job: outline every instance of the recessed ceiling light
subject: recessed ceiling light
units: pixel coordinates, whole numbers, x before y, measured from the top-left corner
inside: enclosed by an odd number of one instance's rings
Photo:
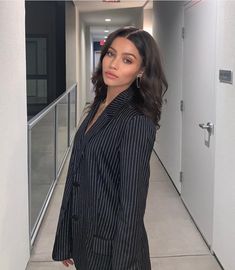
[[[104,30],[105,33],[109,33],[109,30]]]
[[[110,18],[106,18],[105,20],[106,22],[110,22],[112,20]]]
[[[103,2],[120,2],[120,0],[103,0]]]
[[[108,36],[104,36],[105,40],[107,37]]]

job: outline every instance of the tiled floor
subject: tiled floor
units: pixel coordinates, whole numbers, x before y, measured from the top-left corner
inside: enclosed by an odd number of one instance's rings
[[[152,264],[152,270],[219,270],[221,269],[214,257],[213,257],[185,208],[181,200],[172,183],[162,167],[154,152],[151,157],[151,171],[149,191],[145,218],[145,222],[149,240],[151,260]],[[36,239],[27,270],[31,270],[76,269],[73,267],[66,268],[59,262],[52,261],[51,256],[52,249],[63,191],[68,164],[69,157],[68,157],[58,183],[56,187],[42,225]]]

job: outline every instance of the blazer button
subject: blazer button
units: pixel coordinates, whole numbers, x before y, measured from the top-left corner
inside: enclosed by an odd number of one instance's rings
[[[81,185],[77,182],[73,182],[73,186],[78,187]]]
[[[72,215],[72,219],[75,221],[78,221],[78,215]]]

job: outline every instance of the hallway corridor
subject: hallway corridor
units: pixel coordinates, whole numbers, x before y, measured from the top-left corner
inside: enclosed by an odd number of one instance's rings
[[[190,217],[172,183],[158,159],[153,151],[151,158],[151,172],[149,190],[145,220],[146,227],[149,241],[152,270],[219,270],[221,269],[216,260],[211,254],[208,248]],[[69,155],[65,164],[59,180],[56,186],[48,209],[34,245],[28,265],[27,270],[49,270],[76,269],[73,267],[67,268],[60,263],[52,261],[51,256],[52,247],[55,235],[60,206],[61,202],[70,155]]]

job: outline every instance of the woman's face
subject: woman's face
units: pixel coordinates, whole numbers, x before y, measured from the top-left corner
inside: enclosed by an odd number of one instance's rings
[[[127,89],[141,72],[141,68],[142,60],[138,50],[132,42],[126,38],[122,37],[116,37],[112,43],[103,59],[102,64],[102,73],[104,82],[108,87],[109,91],[110,90],[118,91]]]

